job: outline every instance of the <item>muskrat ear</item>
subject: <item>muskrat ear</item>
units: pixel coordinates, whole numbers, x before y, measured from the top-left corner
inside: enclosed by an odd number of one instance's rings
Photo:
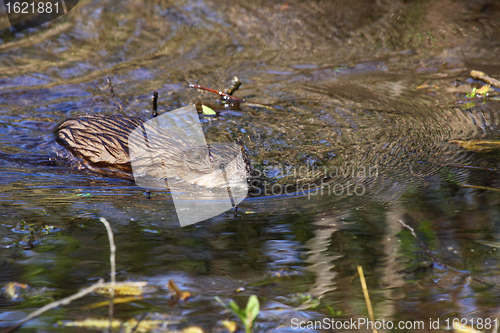
[[[155,92],[153,92],[152,103],[152,118],[158,117],[156,116],[158,115],[157,108],[158,94],[155,90]]]

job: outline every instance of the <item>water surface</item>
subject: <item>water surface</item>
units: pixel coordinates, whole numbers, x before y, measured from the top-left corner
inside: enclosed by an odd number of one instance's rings
[[[116,318],[167,318],[180,321],[171,327],[202,326],[207,332],[222,331],[222,319],[238,320],[214,300],[215,296],[244,305],[249,295],[257,295],[262,306],[254,332],[293,332],[295,322],[328,318],[341,321],[368,317],[356,266],[363,266],[376,318],[394,321],[424,321],[429,331],[429,318],[440,321],[440,331],[446,328],[445,320],[498,318],[499,173],[497,152],[476,153],[466,151],[450,140],[498,140],[498,100],[459,104],[477,83],[469,79],[470,69],[481,70],[496,78],[500,76],[498,25],[500,7],[493,1],[458,2],[404,1],[221,1],[215,0],[127,1],[83,1],[66,16],[41,27],[12,35],[5,12],[0,15],[0,235],[0,283],[26,283],[32,290],[19,300],[0,295],[0,326],[7,326],[48,302],[67,296],[109,275],[108,239],[99,218],[104,216],[113,226],[117,248],[117,280],[145,280],[161,289],[139,301],[115,306]],[[186,87],[190,82],[224,90],[235,75],[244,83],[236,95],[248,100],[237,109],[221,108],[218,118],[201,120],[208,141],[242,140],[255,168],[270,178],[265,195],[246,199],[238,209],[183,229],[178,225],[170,193],[156,192],[149,199],[133,182],[101,176],[78,167],[54,141],[53,130],[62,120],[87,114],[123,114],[148,119],[152,91],[159,92],[160,113],[199,102],[217,107],[216,96]],[[23,331],[70,331],[56,322],[107,316],[107,308],[89,309],[84,307],[104,298],[94,295],[47,313],[24,326]],[[171,305],[165,286],[170,279],[194,295],[189,301]],[[111,77],[117,98],[111,98],[105,81]],[[428,251],[398,221],[411,226]],[[324,327],[303,332],[333,331]]]

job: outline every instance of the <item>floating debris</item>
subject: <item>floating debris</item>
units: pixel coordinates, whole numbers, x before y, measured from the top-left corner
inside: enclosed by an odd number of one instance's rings
[[[491,85],[487,84],[489,85],[484,85],[484,86],[476,90],[476,94],[482,95],[485,96],[490,92],[492,91]]]
[[[135,301],[144,299],[144,297],[136,296],[130,296],[126,297],[117,297],[113,298],[113,304],[123,304],[130,303]],[[102,307],[109,306],[110,302],[111,301],[105,300],[107,301],[103,301],[92,304],[84,308],[85,309],[94,309]]]
[[[28,285],[15,282],[10,282],[6,284],[4,288],[5,292],[6,295],[9,299],[14,300],[18,299],[20,296],[20,290],[26,290],[28,287]]]
[[[216,115],[216,112],[212,109],[209,107],[205,105],[202,105],[202,113],[203,115],[214,116]]]
[[[111,329],[117,329],[122,328],[126,332],[141,332],[143,333],[152,331],[161,327],[161,325],[168,324],[168,322],[161,320],[143,320],[139,321],[135,319],[130,319],[126,321],[116,319],[111,320]],[[77,327],[90,329],[97,330],[105,330],[109,327],[110,323],[109,318],[102,319],[92,318],[88,318],[78,321],[74,321],[62,322],[58,323],[63,326],[70,327]],[[167,331],[170,332],[175,332],[173,331]]]
[[[184,301],[185,300],[191,297],[191,293],[189,292],[181,291],[178,287],[173,280],[169,280],[168,285],[167,287],[172,294],[172,297],[176,300]]]
[[[237,330],[237,326],[236,322],[227,320],[223,320],[225,321],[222,321],[222,325],[231,333],[235,332]]]
[[[485,82],[490,85],[500,88],[500,81],[489,76],[483,72],[474,70],[472,70],[470,75],[471,75],[472,78]]]
[[[149,284],[144,281],[127,281],[121,282],[115,284],[114,291],[115,296],[139,296],[143,295],[147,291],[152,291],[154,288],[153,287],[145,288]],[[96,289],[96,293],[102,294],[109,295],[111,294],[112,286],[110,285],[103,288]]]

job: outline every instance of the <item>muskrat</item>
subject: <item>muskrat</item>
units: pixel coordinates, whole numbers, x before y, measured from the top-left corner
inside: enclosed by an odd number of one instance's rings
[[[174,175],[184,181],[193,184],[211,188],[226,187],[232,183],[241,183],[242,173],[249,183],[253,172],[248,159],[242,148],[238,145],[218,145],[202,147],[196,146],[190,141],[177,137],[159,126],[154,136],[160,140],[149,140],[155,153],[161,155],[162,159],[153,166],[148,166],[149,170],[156,168],[159,179],[165,178],[165,168],[168,174]],[[82,162],[90,170],[127,179],[134,179],[129,148],[129,136],[138,126],[144,128],[145,121],[139,118],[122,115],[103,116],[99,115],[89,115],[80,117],[67,119],[58,126],[55,131],[56,141],[67,149]],[[216,164],[222,161],[233,161],[225,166],[221,163],[224,169],[222,173],[218,165],[214,165],[214,160]],[[156,106],[154,104],[153,118],[156,114]],[[230,158],[235,156],[242,156],[242,158]],[[148,159],[149,165],[152,159]]]

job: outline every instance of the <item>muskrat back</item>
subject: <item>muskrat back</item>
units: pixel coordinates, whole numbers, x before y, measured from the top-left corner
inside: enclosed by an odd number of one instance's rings
[[[56,141],[67,149],[75,156],[81,159],[85,166],[95,171],[109,171],[125,178],[131,178],[132,168],[131,170],[128,142],[128,136],[134,129],[143,124],[142,120],[138,118],[118,115],[110,116],[104,116],[94,115],[67,119],[56,128]]]

